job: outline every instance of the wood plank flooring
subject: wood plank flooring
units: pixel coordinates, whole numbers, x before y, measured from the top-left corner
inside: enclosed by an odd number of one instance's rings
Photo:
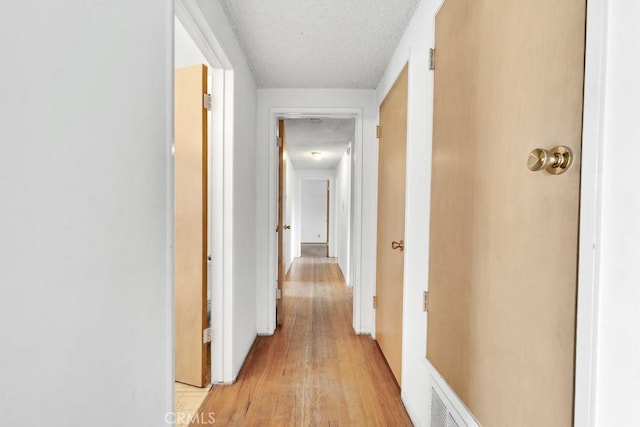
[[[211,385],[200,388],[176,382],[175,385],[175,427],[185,427],[189,425],[190,420],[194,420],[199,411],[211,388]]]
[[[356,336],[352,328],[352,296],[334,259],[324,258],[299,258],[294,263],[284,288],[285,322],[273,336],[257,338],[236,383],[228,386],[215,386],[202,406],[199,419],[207,420],[210,413],[215,413],[215,425],[227,426],[412,426],[400,398],[400,390],[377,345],[369,336]],[[195,426],[208,425],[195,422]]]
[[[301,257],[327,257],[328,253],[328,245],[325,243],[301,243]]]

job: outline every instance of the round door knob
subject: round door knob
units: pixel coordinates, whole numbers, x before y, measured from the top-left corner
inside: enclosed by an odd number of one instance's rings
[[[566,171],[572,163],[573,157],[571,150],[565,146],[557,146],[549,150],[538,148],[532,150],[529,155],[527,163],[527,167],[532,171],[546,170],[549,174],[560,174]]]
[[[291,226],[289,225],[285,225],[282,227],[286,230],[290,230],[291,228]]]
[[[527,164],[528,168],[532,171],[538,171],[546,168],[556,162],[556,156],[548,150],[540,148],[534,148],[530,153]]]
[[[402,252],[404,249],[404,241],[402,240],[398,241],[400,242],[392,241],[391,247],[392,245],[392,249],[400,249]]]

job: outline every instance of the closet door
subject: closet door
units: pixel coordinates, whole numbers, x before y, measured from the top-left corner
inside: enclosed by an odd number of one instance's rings
[[[578,226],[583,94],[585,17],[585,0],[540,0],[525,2],[506,0],[446,0],[436,19],[434,132],[433,138],[427,357],[483,426],[571,426],[573,420]]]

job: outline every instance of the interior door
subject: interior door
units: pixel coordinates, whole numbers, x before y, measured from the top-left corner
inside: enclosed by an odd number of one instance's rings
[[[278,160],[278,223],[277,228],[278,240],[277,238],[278,252],[277,281],[278,297],[276,303],[276,315],[277,325],[281,325],[284,319],[283,296],[283,290],[286,272],[286,262],[284,254],[284,244],[285,232],[289,227],[285,222],[285,202],[286,180],[286,161],[285,157],[286,149],[286,140],[285,121],[281,119],[278,123],[278,151],[279,155]]]
[[[514,2],[510,0],[447,0],[436,17],[434,132],[433,146],[427,356],[483,426],[570,426],[573,415],[579,189],[584,66],[585,0]],[[562,148],[559,154],[531,150],[565,146],[573,152],[572,164]],[[532,171],[551,161],[550,170]]]
[[[210,375],[207,369],[206,346],[203,342],[203,332],[207,326],[207,145],[207,111],[204,107],[203,97],[207,89],[207,69],[203,64],[175,70],[175,270],[175,369],[176,381],[200,387],[207,383]]]
[[[403,290],[404,262],[405,200],[408,81],[408,68],[406,65],[380,107],[379,120],[380,131],[379,146],[377,247],[376,296],[376,339],[398,383],[401,384]]]

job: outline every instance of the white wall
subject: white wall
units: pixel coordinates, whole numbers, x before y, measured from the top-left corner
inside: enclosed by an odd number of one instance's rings
[[[173,405],[172,171],[173,97],[173,1],[132,0],[125,3],[67,0],[60,2],[4,2],[0,8],[0,50],[3,60],[0,112],[1,122],[0,189],[2,196],[0,231],[0,312],[3,320],[0,325],[0,412],[3,425],[85,426],[89,419],[94,426],[132,425],[161,427]]]
[[[336,226],[337,230],[336,237],[336,254],[339,265],[348,286],[350,286],[350,245],[351,223],[351,177],[352,165],[350,151],[351,153],[351,145],[350,143],[337,168],[336,173],[335,197],[336,203],[335,210]]]
[[[275,318],[269,302],[270,294],[274,291],[270,289],[271,273],[271,260],[269,254],[273,252],[270,242],[270,232],[275,229],[275,222],[270,223],[270,188],[275,180],[269,171],[271,133],[270,110],[276,108],[282,110],[299,108],[312,110],[341,109],[356,109],[362,112],[362,129],[355,131],[363,134],[363,149],[361,154],[354,150],[354,156],[362,156],[362,172],[364,185],[357,191],[362,193],[362,217],[361,221],[362,247],[362,263],[354,268],[359,272],[360,289],[355,289],[354,294],[361,291],[361,307],[354,307],[354,328],[357,333],[370,333],[373,316],[371,307],[372,287],[375,280],[375,257],[377,197],[377,145],[375,135],[375,127],[377,123],[377,106],[374,90],[294,89],[259,89],[258,94],[258,105],[257,186],[257,250],[256,273],[259,281],[256,299],[257,311],[257,326],[259,334],[271,334],[275,329]]]
[[[608,43],[607,47],[605,121],[603,147],[601,194],[602,198],[600,245],[599,309],[597,394],[596,418],[598,426],[619,425],[629,425],[637,423],[637,409],[640,405],[640,276],[637,266],[640,252],[640,194],[638,187],[640,171],[634,161],[640,156],[640,90],[640,51],[637,46],[640,39],[640,3],[632,1],[609,1]]]
[[[174,60],[175,68],[179,68],[199,64],[204,64],[210,67],[210,64],[177,17],[174,20]]]
[[[294,259],[300,256],[300,233],[295,232],[300,229],[299,206],[299,190],[297,174],[292,162],[287,157],[286,168],[285,199],[285,224],[290,225],[290,229],[285,231],[284,249],[285,265],[285,270],[288,271]]]
[[[402,398],[415,425],[426,426],[429,397],[429,376],[431,372],[426,356],[426,315],[422,310],[422,293],[427,289],[428,275],[429,243],[430,169],[431,162],[433,73],[428,71],[428,51],[433,45],[435,12],[443,0],[423,0],[418,8],[391,61],[378,87],[376,100],[381,103],[405,64],[409,61],[409,90],[408,113],[407,157],[404,282]]]
[[[301,215],[301,243],[327,243],[327,223],[328,219],[327,210],[328,206],[327,195],[327,181],[317,180],[302,180],[300,193]]]
[[[231,204],[232,213],[225,216],[225,240],[230,251],[225,260],[225,283],[229,285],[224,294],[225,307],[232,310],[231,322],[224,325],[225,332],[232,350],[224,368],[224,382],[230,382],[235,379],[256,336],[256,320],[254,311],[245,309],[255,301],[256,270],[246,267],[255,265],[256,259],[255,235],[256,231],[256,118],[257,88],[255,81],[233,32],[218,1],[197,0],[197,4],[231,65],[233,71],[224,79],[234,95],[226,100],[233,112],[233,121],[225,124],[225,135],[231,137],[232,144],[225,146],[225,168],[232,168],[231,178],[225,181],[225,201]]]

